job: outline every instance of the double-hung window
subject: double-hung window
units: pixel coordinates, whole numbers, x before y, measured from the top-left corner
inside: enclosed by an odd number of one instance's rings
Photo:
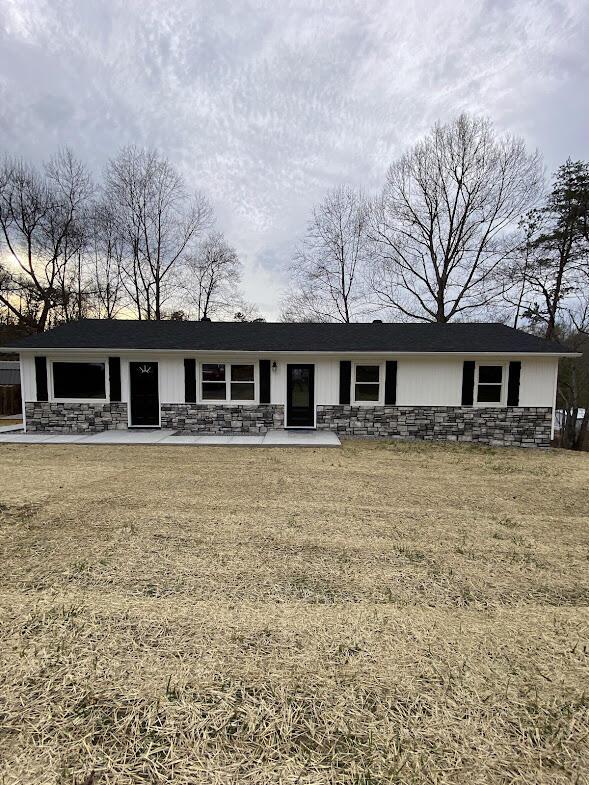
[[[255,397],[254,368],[253,364],[230,364],[230,377],[231,381],[230,388],[230,396],[232,401],[253,401]]]
[[[488,364],[477,364],[477,375],[475,380],[476,400],[476,404],[502,404],[504,400],[504,391],[505,369],[504,365]]]
[[[202,400],[226,400],[227,396],[226,371],[225,364],[219,363],[203,363],[202,368]]]
[[[355,403],[378,403],[381,398],[381,366],[377,364],[354,364],[353,392],[353,398]]]
[[[202,370],[201,393],[203,401],[255,401],[255,380],[253,364],[232,363],[202,363]]]

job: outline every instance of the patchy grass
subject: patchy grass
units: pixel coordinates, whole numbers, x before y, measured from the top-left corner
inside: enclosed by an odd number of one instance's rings
[[[424,444],[347,443],[342,450],[281,450],[165,447],[3,446],[0,451],[1,630],[0,671],[0,783],[79,785],[147,783],[285,785],[459,783],[586,783],[589,766],[589,456],[561,451],[547,453]]]

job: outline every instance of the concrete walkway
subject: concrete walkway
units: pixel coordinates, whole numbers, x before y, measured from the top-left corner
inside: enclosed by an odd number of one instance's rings
[[[265,434],[250,435],[183,434],[172,430],[161,429],[112,430],[91,434],[65,434],[34,432],[30,433],[16,432],[8,432],[0,433],[0,443],[19,444],[75,444],[94,445],[137,444],[160,445],[242,446],[255,447],[338,447],[342,445],[336,433],[329,431],[299,430],[271,430]]]
[[[22,424],[10,425],[0,425],[0,434],[5,433],[16,432],[20,432],[24,429]],[[1,419],[0,422],[1,424]]]

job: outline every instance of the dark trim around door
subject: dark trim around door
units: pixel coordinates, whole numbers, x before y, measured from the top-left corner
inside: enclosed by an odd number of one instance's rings
[[[286,366],[286,415],[285,428],[316,428],[315,383],[315,365],[294,363]]]
[[[157,361],[129,361],[129,427],[136,427],[157,428],[161,426],[161,412],[159,392],[159,365]]]

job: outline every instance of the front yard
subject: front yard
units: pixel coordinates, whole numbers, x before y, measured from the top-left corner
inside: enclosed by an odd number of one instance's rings
[[[586,783],[589,769],[589,455],[452,446],[346,443],[341,450],[302,450],[160,447],[0,446],[1,631],[0,676],[0,783],[6,785],[141,783],[288,785],[423,783]]]

